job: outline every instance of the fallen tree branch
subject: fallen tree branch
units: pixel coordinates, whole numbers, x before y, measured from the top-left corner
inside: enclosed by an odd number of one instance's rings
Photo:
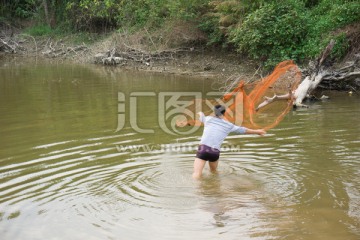
[[[100,63],[106,65],[116,65],[128,60],[136,62],[143,63],[148,66],[150,65],[150,62],[163,60],[174,59],[174,55],[193,50],[190,49],[180,48],[168,50],[149,52],[143,50],[128,46],[126,44],[122,44],[126,47],[125,51],[110,53],[113,51],[109,50],[104,53],[99,53],[95,55],[95,63]]]
[[[34,37],[28,34],[26,34],[22,33],[21,35],[23,36],[32,38],[33,41],[35,46],[35,51],[37,54],[38,50],[38,46],[36,41]]]
[[[88,47],[84,44],[78,46],[72,47],[65,47],[62,43],[60,48],[56,48],[58,44],[58,42],[57,41],[54,45],[54,47],[52,42],[50,42],[50,43],[47,50],[42,52],[43,55],[54,58],[62,56],[66,56],[70,53],[72,53],[75,55],[77,55],[82,52],[87,51],[88,51]]]
[[[276,101],[283,100],[289,100],[294,101],[293,103],[294,107],[308,107],[303,104],[304,99],[308,97],[318,86],[324,87],[324,86],[328,85],[330,90],[335,83],[344,85],[345,82],[355,82],[360,88],[360,68],[358,68],[358,64],[360,61],[360,55],[357,55],[355,61],[351,64],[338,70],[331,71],[324,68],[323,64],[327,58],[330,54],[335,43],[335,41],[331,40],[327,47],[324,50],[321,55],[314,64],[309,63],[309,67],[310,71],[294,92],[290,92],[286,94],[282,95],[275,95],[272,97],[265,97],[265,100],[257,106],[256,111]],[[348,84],[347,88],[356,91],[354,87]]]
[[[311,77],[312,76],[307,76],[301,83],[295,91],[294,96],[295,98],[294,105],[298,107],[304,107],[304,105],[302,103],[303,101],[307,96],[310,93],[317,87],[322,80],[324,75],[324,73],[319,73]]]
[[[360,78],[360,71],[358,72],[352,72],[344,74],[329,75],[325,76],[324,76],[323,80],[326,81],[351,81],[357,79],[355,78]]]
[[[0,41],[3,45],[4,46],[6,47],[4,48],[10,50],[11,53],[16,53],[16,46],[12,46],[6,41],[5,41],[1,38],[0,37]]]
[[[306,96],[312,92],[320,83],[323,79],[326,74],[327,74],[326,70],[323,69],[323,64],[325,60],[330,54],[334,46],[335,42],[336,41],[332,39],[325,49],[323,51],[319,58],[317,60],[315,65],[315,69],[313,69],[307,77],[303,80],[295,91],[294,96],[295,98],[294,105],[298,107],[303,107],[304,105],[302,103]]]
[[[258,106],[255,110],[257,111],[266,106],[276,101],[283,100],[290,100],[294,98],[294,93],[293,93],[290,88],[289,91],[287,94],[281,95],[277,95],[275,94],[272,98],[265,96],[265,101],[258,105]]]

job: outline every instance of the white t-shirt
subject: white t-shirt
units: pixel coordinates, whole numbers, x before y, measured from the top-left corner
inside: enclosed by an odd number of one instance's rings
[[[229,133],[234,132],[234,133],[243,134],[246,132],[247,128],[243,127],[240,127],[230,122],[220,118],[209,116],[205,116],[203,112],[199,112],[200,117],[199,120],[204,123],[204,129],[203,134],[201,138],[200,143],[216,149],[220,150],[221,146],[222,143]]]

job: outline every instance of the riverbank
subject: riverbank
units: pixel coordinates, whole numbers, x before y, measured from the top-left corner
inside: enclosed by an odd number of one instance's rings
[[[213,49],[198,48],[200,49],[195,48],[191,51],[185,52],[169,59],[146,62],[142,62],[126,61],[119,67],[124,69],[141,71],[162,73],[184,75],[192,75],[215,78],[228,78],[243,77],[248,79],[253,78],[259,68],[256,63],[250,60],[240,57],[235,53]],[[260,78],[259,74],[256,78]]]
[[[242,78],[248,80],[258,79],[261,78],[261,74],[260,67],[255,62],[245,58],[241,58],[235,53],[224,51],[216,51],[216,49],[198,49],[180,54],[170,59],[159,60],[148,62],[124,61],[118,65],[106,65],[95,63],[95,55],[93,51],[86,54],[81,54],[81,56],[71,55],[68,56],[50,57],[39,54],[30,53],[0,54],[0,58],[14,59],[13,58],[19,59],[20,58],[27,61],[35,60],[46,61],[76,63],[94,65],[101,65],[109,70],[114,69],[122,69],[128,71],[139,71],[155,73],[159,73],[181,75],[189,75],[215,79],[221,79],[225,80],[231,78]],[[87,60],[82,59],[86,56]]]
[[[47,35],[43,36],[32,36],[22,29],[9,28],[4,32],[4,41],[0,46],[1,57],[12,56],[23,58],[41,58],[53,61],[62,61],[86,64],[96,64],[105,65],[103,59],[110,56],[120,58],[121,62],[106,64],[105,68],[120,68],[126,70],[130,70],[171,74],[192,75],[223,79],[240,77],[249,80],[261,78],[263,70],[258,63],[238,54],[235,50],[218,46],[207,46],[206,37],[200,30],[188,23],[177,23],[172,26],[152,32],[145,29],[132,33],[125,31],[98,35],[72,34],[64,36]],[[132,55],[135,51],[138,55],[137,59]]]
[[[249,81],[257,80],[268,74],[272,69],[265,69],[262,62],[251,60],[228,47],[224,48],[220,46],[208,46],[205,36],[201,31],[187,23],[181,24],[177,23],[177,25],[151,32],[146,29],[132,33],[125,30],[99,35],[76,34],[63,36],[46,36],[34,37],[21,30],[9,33],[10,37],[0,45],[0,49],[7,55],[13,55],[21,58],[36,59],[42,58],[48,60],[75,63],[104,65],[103,68],[171,74],[200,76],[225,81],[229,80],[242,79]],[[348,90],[360,88],[360,81],[355,77],[349,85],[349,81],[342,83],[331,84],[326,89]],[[349,64],[345,61],[353,59],[356,54],[356,48],[344,61],[326,63],[328,68],[331,64],[334,71],[340,69]],[[302,70],[306,72],[307,62],[297,63]]]

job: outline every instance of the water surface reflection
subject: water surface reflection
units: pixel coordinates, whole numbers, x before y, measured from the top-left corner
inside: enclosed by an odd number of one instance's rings
[[[176,136],[165,133],[158,125],[156,100],[148,98],[138,102],[139,126],[145,129],[154,129],[154,134],[139,133],[133,130],[128,122],[121,131],[116,132],[118,120],[118,91],[128,94],[151,89],[153,93],[177,91],[210,91],[210,80],[117,71],[110,71],[106,68],[91,68],[80,66],[59,64],[16,65],[0,67],[0,228],[2,239],[42,239],[47,238],[70,239],[258,239],[358,239],[360,235],[360,163],[359,136],[360,99],[357,95],[349,96],[332,93],[330,101],[311,104],[310,109],[302,109],[289,113],[282,123],[265,137],[247,136],[230,136],[224,144],[239,146],[239,151],[223,151],[218,174],[205,173],[201,181],[194,181],[191,176],[194,153],[202,130],[191,134]],[[142,146],[141,151],[119,148],[119,146]],[[168,144],[174,148],[167,151],[159,151],[159,147]],[[186,144],[187,149],[177,148]]]

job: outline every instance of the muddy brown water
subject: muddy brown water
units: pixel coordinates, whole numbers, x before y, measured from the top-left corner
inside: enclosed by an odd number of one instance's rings
[[[38,62],[24,62],[0,63],[0,239],[228,239],[360,239],[360,96],[331,92],[329,100],[309,104],[310,108],[291,111],[277,127],[269,131],[265,137],[232,135],[225,140],[217,175],[210,174],[206,168],[202,180],[194,181],[191,177],[194,152],[201,134],[201,129],[177,133],[171,126],[171,120],[182,103],[177,97],[185,95],[189,98],[198,93],[203,97],[213,90],[210,79],[123,71],[113,71],[109,68]]]

